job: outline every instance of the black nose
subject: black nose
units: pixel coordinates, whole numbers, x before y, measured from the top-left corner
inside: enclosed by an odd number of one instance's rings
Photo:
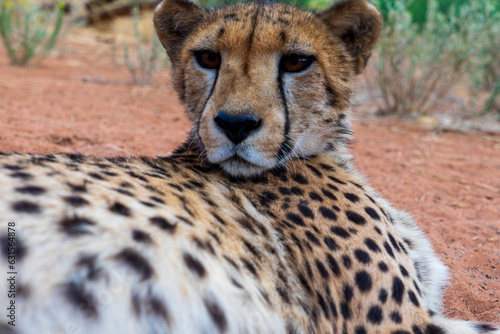
[[[244,140],[253,132],[258,129],[261,125],[261,119],[255,116],[248,112],[243,114],[237,115],[231,115],[221,110],[214,119],[215,122],[225,134],[234,144],[238,144]]]

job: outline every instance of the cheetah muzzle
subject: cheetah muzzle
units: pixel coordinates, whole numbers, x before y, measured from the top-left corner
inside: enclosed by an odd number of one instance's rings
[[[250,2],[207,11],[189,0],[164,0],[153,15],[156,31],[171,60],[173,83],[193,125],[188,139],[172,156],[160,158],[101,158],[67,154],[34,155],[26,154],[0,154],[0,221],[15,226],[15,232],[0,231],[2,269],[13,259],[14,280],[0,279],[0,305],[14,307],[17,316],[0,318],[0,333],[34,334],[65,333],[121,334],[168,333],[305,333],[458,334],[497,332],[492,326],[446,319],[441,314],[441,294],[448,272],[434,253],[426,237],[409,215],[396,209],[376,193],[352,165],[348,145],[351,136],[350,103],[356,75],[364,69],[382,27],[381,15],[373,5],[363,0],[343,0],[322,13],[310,13],[285,4],[261,2]]]

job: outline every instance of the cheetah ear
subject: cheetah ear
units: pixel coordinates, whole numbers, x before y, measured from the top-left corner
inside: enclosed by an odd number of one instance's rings
[[[194,29],[205,17],[208,11],[189,0],[163,0],[156,8],[153,16],[153,20],[156,32],[160,41],[167,52],[172,62],[175,62],[185,40]]]
[[[334,5],[325,11],[319,14],[319,16],[335,35],[339,37],[346,44],[348,52],[355,58],[355,70],[356,74],[360,74],[365,67],[371,54],[371,52],[380,34],[382,26],[382,17],[376,6],[365,0],[344,0],[334,4]]]

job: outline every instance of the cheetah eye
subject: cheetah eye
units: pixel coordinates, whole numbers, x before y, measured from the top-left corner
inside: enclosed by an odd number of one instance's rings
[[[294,73],[303,71],[307,69],[311,65],[314,60],[314,56],[309,56],[294,54],[289,54],[291,55],[286,55],[282,57],[280,65],[282,71],[286,72],[290,72]]]
[[[210,69],[215,69],[219,67],[221,60],[220,54],[218,52],[204,51],[195,51],[195,55],[197,63],[203,68]]]

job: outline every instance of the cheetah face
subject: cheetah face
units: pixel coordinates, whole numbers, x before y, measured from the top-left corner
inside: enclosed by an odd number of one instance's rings
[[[242,4],[212,11],[206,10],[187,0],[165,0],[156,9],[154,19],[156,30],[171,59],[174,84],[194,126],[192,140],[199,142],[209,162],[220,165],[227,173],[236,176],[251,176],[281,165],[290,159],[304,157],[335,150],[343,144],[351,131],[347,116],[355,77],[364,67],[381,29],[381,16],[374,6],[364,0],[349,0],[338,3],[324,13],[312,14],[284,4],[259,2]]]

